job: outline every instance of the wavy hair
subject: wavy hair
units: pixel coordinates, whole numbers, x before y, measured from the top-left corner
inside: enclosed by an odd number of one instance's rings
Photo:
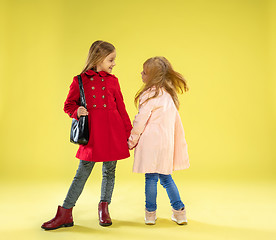
[[[103,41],[95,41],[91,46],[89,50],[89,51],[85,66],[82,71],[81,73],[83,73],[91,69],[95,71],[96,71],[96,66],[100,63],[110,54],[115,50],[115,47],[110,43]]]
[[[147,81],[143,87],[136,93],[134,102],[137,107],[140,96],[146,91],[154,87],[155,89],[155,94],[147,99],[143,104],[149,100],[158,96],[161,88],[164,88],[171,96],[177,109],[179,109],[179,101],[177,93],[181,93],[185,92],[189,90],[187,83],[183,76],[179,73],[173,70],[172,66],[166,58],[161,56],[156,56],[158,57],[148,58],[143,65],[144,70],[147,76]]]

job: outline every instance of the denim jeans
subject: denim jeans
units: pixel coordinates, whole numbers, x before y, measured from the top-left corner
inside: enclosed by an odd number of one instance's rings
[[[80,160],[79,166],[75,176],[64,201],[63,206],[64,208],[69,209],[75,206],[75,204],[77,201],[83,190],[85,184],[87,180],[90,175],[93,168],[95,164],[95,162],[86,161]],[[115,172],[117,161],[110,161],[106,162],[103,162],[102,170],[102,174],[101,197],[101,202],[106,202],[110,203],[114,187],[115,177]]]
[[[157,183],[159,178],[160,180],[160,184],[166,189],[171,205],[173,209],[178,210],[184,207],[185,207],[183,203],[180,198],[179,192],[173,180],[171,175],[167,175],[155,173],[148,173],[146,174],[145,175],[145,188],[146,206],[146,210],[149,211],[155,211],[157,208],[156,200],[157,196]]]

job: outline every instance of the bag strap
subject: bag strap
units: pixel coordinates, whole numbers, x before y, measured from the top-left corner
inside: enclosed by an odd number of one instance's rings
[[[82,80],[81,75],[78,75],[78,79],[80,92],[80,98],[81,106],[84,106],[86,109],[86,103],[84,91]]]

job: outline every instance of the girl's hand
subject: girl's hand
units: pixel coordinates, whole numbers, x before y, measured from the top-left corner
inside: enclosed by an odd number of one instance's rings
[[[132,146],[129,140],[129,138],[127,141],[129,150],[133,150],[137,145],[137,144],[134,146]]]
[[[77,115],[79,119],[81,117],[79,116],[84,116],[88,115],[88,113],[87,109],[82,106],[80,106],[77,111]]]

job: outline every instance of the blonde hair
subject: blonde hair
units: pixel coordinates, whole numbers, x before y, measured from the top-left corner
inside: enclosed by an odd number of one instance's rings
[[[103,41],[95,41],[91,46],[89,50],[89,51],[85,66],[82,71],[81,73],[83,73],[91,69],[95,71],[96,71],[96,66],[100,63],[110,54],[115,50],[115,47],[110,43]]]
[[[187,83],[183,76],[179,73],[173,70],[172,66],[168,60],[164,57],[153,57],[145,61],[143,67],[147,76],[147,81],[143,87],[136,93],[135,100],[135,104],[137,107],[139,98],[144,92],[153,87],[155,88],[155,94],[147,99],[144,103],[153,98],[156,98],[159,94],[161,88],[164,88],[171,96],[177,109],[179,109],[179,101],[177,93],[182,93],[189,90]]]

